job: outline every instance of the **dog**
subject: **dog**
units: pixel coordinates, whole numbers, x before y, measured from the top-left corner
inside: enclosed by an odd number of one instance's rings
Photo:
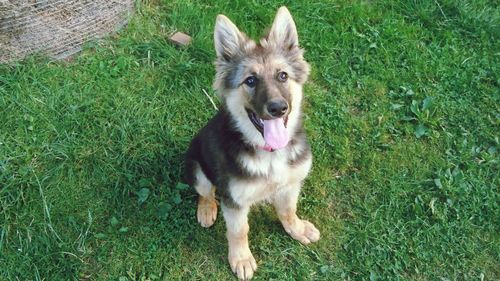
[[[214,88],[221,97],[222,106],[211,120],[194,137],[185,156],[185,181],[199,193],[197,219],[203,228],[212,226],[217,218],[218,197],[226,224],[228,245],[228,258],[231,269],[241,281],[251,279],[258,265],[249,248],[248,236],[249,228],[247,217],[251,206],[260,202],[272,202],[286,232],[304,245],[319,240],[320,232],[311,222],[301,219],[296,215],[297,203],[302,183],[308,174],[312,163],[312,153],[303,128],[301,106],[303,97],[302,88],[309,75],[310,67],[303,57],[303,50],[299,47],[297,30],[291,15],[286,7],[281,7],[278,11],[268,34],[257,43],[246,36],[224,15],[217,15],[214,34],[215,48],[217,57],[215,62],[216,72]]]

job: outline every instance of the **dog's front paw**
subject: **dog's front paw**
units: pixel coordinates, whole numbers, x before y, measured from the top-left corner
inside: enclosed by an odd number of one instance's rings
[[[243,280],[250,280],[253,276],[254,271],[258,268],[255,260],[250,250],[246,250],[247,253],[241,254],[241,253],[234,255],[229,254],[229,261],[232,271],[237,275],[238,279]]]
[[[293,238],[297,240],[303,244],[307,244],[318,241],[320,237],[320,232],[313,224],[308,221],[298,219],[296,223],[285,227],[286,232],[290,234]]]

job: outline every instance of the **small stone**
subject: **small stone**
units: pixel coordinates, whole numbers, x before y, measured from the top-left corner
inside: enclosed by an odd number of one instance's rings
[[[170,40],[170,41],[179,46],[184,47],[190,44],[192,40],[192,38],[188,35],[184,33],[180,32],[177,32],[169,38]]]

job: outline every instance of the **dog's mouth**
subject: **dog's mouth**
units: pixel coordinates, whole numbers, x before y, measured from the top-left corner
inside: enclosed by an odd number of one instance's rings
[[[259,118],[255,112],[249,109],[246,109],[249,119],[255,127],[262,135],[267,145],[274,150],[279,149],[286,147],[289,141],[289,135],[287,126],[288,118],[288,114],[284,117],[267,120]]]

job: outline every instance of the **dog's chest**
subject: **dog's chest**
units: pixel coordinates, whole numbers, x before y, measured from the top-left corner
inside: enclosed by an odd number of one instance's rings
[[[237,180],[233,180],[230,189],[234,201],[241,205],[248,205],[260,201],[269,199],[279,190],[284,188],[293,187],[299,184],[308,174],[312,162],[310,157],[300,163],[292,165],[290,163],[290,153],[285,151],[279,151],[272,153],[262,152],[256,157],[244,157],[240,158],[240,165],[252,176],[246,179]]]
[[[288,171],[290,167],[287,154],[279,151],[272,153],[259,151],[256,156],[250,157],[246,157],[244,156],[240,158],[240,163],[245,170],[251,175],[253,175],[256,177],[265,177],[268,181],[276,183],[283,183],[287,181],[288,175]]]

